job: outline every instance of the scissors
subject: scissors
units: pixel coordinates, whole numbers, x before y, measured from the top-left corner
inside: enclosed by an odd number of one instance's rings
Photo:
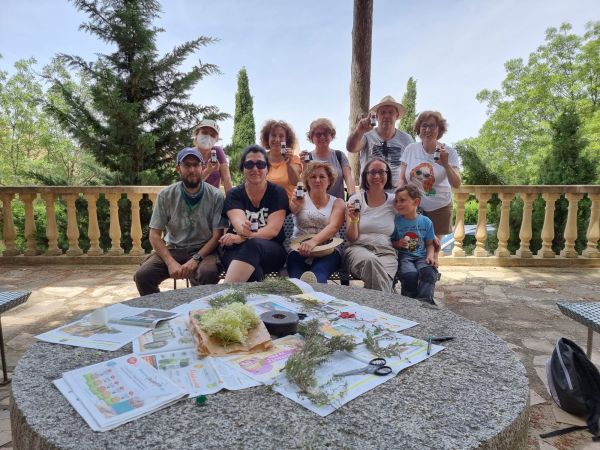
[[[352,370],[345,372],[334,374],[334,376],[340,376],[338,377],[347,376],[361,374],[373,374],[379,376],[384,376],[388,375],[392,372],[392,368],[386,365],[387,361],[383,358],[375,358],[370,361],[368,365],[362,368]]]

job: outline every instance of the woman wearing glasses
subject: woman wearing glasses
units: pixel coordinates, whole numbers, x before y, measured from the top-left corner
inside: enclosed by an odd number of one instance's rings
[[[438,111],[424,111],[418,117],[414,126],[414,131],[421,138],[421,143],[414,143],[407,146],[401,158],[401,169],[400,184],[404,185],[411,181],[422,187],[424,193],[420,205],[433,223],[436,237],[439,243],[442,236],[452,232],[451,220],[452,212],[452,202],[451,189],[460,187],[461,181],[459,167],[459,160],[456,150],[438,141],[447,130],[447,122]],[[436,266],[438,252],[436,252]]]
[[[330,149],[329,145],[336,135],[336,131],[331,121],[325,118],[318,118],[311,123],[307,135],[308,140],[315,145],[315,149],[311,152],[305,151],[301,152],[300,156],[303,161],[306,161],[306,154],[310,154],[311,161],[320,161],[328,163],[332,168],[336,174],[335,182],[329,186],[328,194],[338,198],[345,199],[344,182],[346,183],[348,197],[355,193],[355,187],[351,169],[347,156],[342,151]]]
[[[350,243],[344,252],[343,261],[347,271],[354,277],[363,280],[365,288],[378,290],[389,293],[392,291],[393,281],[398,266],[397,255],[391,241],[391,236],[394,230],[394,195],[385,192],[392,189],[392,172],[387,162],[379,157],[375,157],[368,161],[361,175],[360,192],[349,199],[347,209],[347,223],[346,238]]]
[[[270,166],[265,149],[257,145],[252,145],[245,149],[241,157],[240,168],[244,175],[245,183],[230,190],[227,194],[223,208],[223,215],[230,220],[230,227],[220,239],[223,251],[221,260],[226,269],[225,282],[261,281],[267,273],[279,271],[285,263],[286,253],[283,244],[285,237],[282,226],[289,209],[287,194],[282,188],[268,181],[267,176]]]
[[[260,133],[261,145],[269,150],[268,154],[268,158],[270,165],[270,169],[267,177],[268,181],[278,185],[285,189],[289,200],[300,178],[300,174],[302,170],[302,166],[298,155],[294,155],[294,148],[297,147],[297,140],[294,132],[290,125],[284,121],[269,120],[263,126]]]

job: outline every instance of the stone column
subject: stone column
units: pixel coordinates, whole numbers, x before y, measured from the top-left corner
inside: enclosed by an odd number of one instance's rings
[[[542,196],[546,203],[545,210],[545,215],[544,222],[541,234],[542,240],[542,246],[540,250],[539,249],[536,255],[542,258],[555,258],[556,255],[552,249],[552,241],[554,237],[554,219],[555,203],[559,196],[559,194],[544,192]]]
[[[488,257],[488,252],[485,247],[485,243],[487,239],[487,202],[491,196],[489,193],[484,192],[475,193],[479,203],[478,210],[478,218],[476,232],[476,247],[474,250],[473,255],[477,257]]]
[[[79,238],[79,233],[76,215],[76,208],[75,203],[78,197],[78,193],[70,193],[68,194],[64,194],[63,196],[67,203],[67,234],[69,245],[69,249],[65,252],[69,256],[77,256],[82,255],[83,252],[79,246],[78,240]]]
[[[579,255],[575,249],[575,242],[577,238],[577,221],[578,201],[582,198],[582,194],[571,193],[567,193],[566,197],[569,203],[567,220],[564,232],[565,244],[564,249],[560,252],[561,256],[568,258],[578,258]]]
[[[57,256],[62,254],[61,250],[58,246],[58,239],[55,208],[55,202],[56,196],[52,193],[43,193],[42,197],[45,203],[46,211],[46,236],[48,240],[48,248],[45,253],[46,256]]]
[[[121,194],[116,194],[112,193],[110,194],[106,194],[106,198],[110,201],[110,222],[109,235],[111,239],[111,247],[108,252],[108,255],[113,256],[119,256],[123,254],[123,250],[120,246],[120,241],[121,235],[118,211],[118,202],[121,197]]]
[[[465,203],[469,196],[469,193],[457,193],[453,195],[456,202],[456,214],[455,221],[454,240],[454,244],[452,252],[452,257],[463,257],[467,255],[463,249],[463,242],[465,235],[464,221]]]
[[[135,256],[140,256],[145,254],[145,252],[141,245],[142,230],[140,216],[140,201],[142,198],[142,194],[132,193],[128,195],[130,199],[131,203],[131,209],[132,219],[131,226],[132,248],[129,254]]]
[[[36,194],[25,193],[19,195],[24,204],[25,214],[24,236],[25,236],[27,243],[27,248],[24,253],[25,256],[35,256],[37,253],[37,245],[35,237],[35,232],[36,230],[33,207],[33,201],[36,197]]]
[[[3,207],[3,234],[5,249],[2,256],[14,256],[19,254],[15,244],[16,233],[15,230],[12,212],[12,201],[15,195],[11,193],[2,193],[1,196]]]
[[[600,258],[600,253],[597,247],[598,241],[600,238],[600,194],[588,194],[588,195],[592,202],[589,223],[586,235],[587,239],[587,247],[583,250],[582,255],[589,258]]]
[[[98,193],[90,193],[84,195],[88,204],[88,236],[90,240],[90,247],[87,253],[90,256],[98,256],[104,253],[99,244],[100,233],[97,215],[97,205]]]
[[[530,241],[532,237],[532,205],[537,194],[531,193],[525,193],[520,195],[524,202],[523,209],[523,216],[519,234],[520,242],[520,248],[516,251],[516,255],[521,258],[532,258],[533,254],[530,248]]]
[[[497,230],[498,243],[498,247],[494,253],[497,257],[510,257],[510,252],[507,247],[510,236],[509,218],[510,214],[510,205],[514,195],[513,193],[500,193],[499,196],[501,200],[501,213],[498,231]]]

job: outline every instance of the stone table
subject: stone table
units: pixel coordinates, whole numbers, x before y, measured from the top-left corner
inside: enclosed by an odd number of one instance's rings
[[[511,449],[526,448],[528,417],[528,382],[523,365],[501,339],[484,328],[449,311],[422,304],[415,300],[371,290],[333,285],[319,285],[318,289],[341,298],[358,302],[420,323],[404,333],[423,339],[429,334],[455,336],[444,351],[401,372],[395,377],[322,418],[265,386],[232,392],[222,391],[209,397],[205,406],[197,406],[193,399],[186,399],[170,407],[103,433],[93,432],[52,384],[63,372],[130,353],[131,344],[116,352],[110,352],[35,342],[17,364],[12,385],[11,417],[14,449],[92,449],[98,448],[175,449],[250,448],[254,449],[309,448],[347,448],[460,449],[464,448]],[[167,309],[225,288],[219,285],[195,287],[146,296],[126,302],[131,306]]]

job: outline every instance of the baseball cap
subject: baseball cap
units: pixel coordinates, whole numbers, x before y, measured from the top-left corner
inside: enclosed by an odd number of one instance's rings
[[[189,148],[185,148],[178,153],[177,158],[177,165],[180,165],[181,163],[186,157],[191,155],[195,157],[200,161],[204,160],[196,148],[190,147]]]
[[[195,135],[199,128],[206,127],[213,129],[218,135],[219,133],[219,127],[216,121],[209,119],[203,119],[194,129],[194,133]]]

